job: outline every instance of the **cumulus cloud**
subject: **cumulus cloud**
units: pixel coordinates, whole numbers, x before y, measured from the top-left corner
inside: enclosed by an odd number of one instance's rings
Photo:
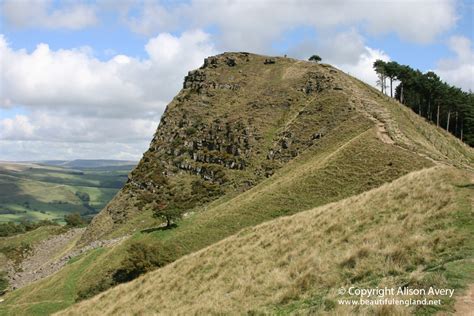
[[[16,27],[23,28],[28,27],[53,29],[60,28],[71,29],[75,30],[94,25],[98,22],[95,6],[83,4],[75,2],[63,2],[61,8],[55,8],[52,0],[5,0],[1,6],[3,14],[8,23]]]
[[[0,52],[1,68],[0,79],[2,83],[0,94],[0,106],[20,105],[36,109],[41,108],[85,116],[120,117],[147,117],[161,114],[165,106],[180,88],[185,73],[190,69],[197,68],[207,56],[216,54],[209,35],[200,30],[185,32],[179,37],[163,33],[149,40],[144,49],[148,54],[148,58],[142,60],[123,55],[117,55],[106,61],[100,61],[93,56],[90,49],[51,50],[47,44],[40,44],[30,53],[24,50],[14,50],[10,48],[4,37],[0,37]]]
[[[7,118],[0,121],[0,139],[14,139],[12,140],[29,138],[33,136],[34,128],[30,121],[28,117],[24,115],[17,115],[13,118]]]
[[[395,33],[405,40],[421,43],[431,42],[438,35],[450,29],[456,23],[455,4],[454,0],[420,1],[384,1],[380,2],[343,0],[339,1],[326,0],[320,1],[295,0],[289,1],[258,0],[254,1],[231,1],[195,0],[188,4],[182,4],[172,7],[166,7],[157,2],[146,2],[142,7],[139,14],[128,17],[128,23],[134,31],[149,35],[171,28],[177,28],[180,24],[175,19],[200,28],[215,26],[219,29],[219,48],[226,50],[251,50],[257,52],[268,52],[271,42],[279,37],[282,32],[290,30],[298,26],[309,26],[323,30],[357,25],[374,34]]]
[[[449,39],[448,47],[457,55],[453,58],[443,59],[438,62],[435,72],[439,74],[441,78],[449,83],[462,88],[467,91],[470,90],[474,90],[474,51],[472,48],[472,43],[470,39],[462,36],[454,36]]]
[[[390,57],[387,54],[380,50],[374,49],[366,46],[363,53],[359,55],[356,63],[336,63],[335,65],[342,70],[355,77],[375,87],[377,79],[377,75],[373,69],[373,62],[379,59],[386,61],[390,61]]]
[[[148,1],[144,3],[139,16],[131,16],[127,18],[124,17],[125,23],[135,32],[148,35],[155,34],[158,30],[162,32],[172,30],[178,26],[180,17],[177,11],[180,11],[180,7],[172,9],[168,9],[164,7],[159,3],[155,3]]]
[[[373,62],[378,59],[386,61],[391,59],[385,52],[367,46],[363,37],[354,29],[350,29],[349,31],[336,33],[329,33],[321,39],[306,39],[291,49],[288,54],[301,59],[306,59],[316,52],[322,57],[323,62],[331,64],[348,73],[374,86],[376,86],[377,76],[373,68]]]
[[[109,141],[126,142],[131,142],[149,139],[154,132],[158,122],[151,119],[101,118],[74,116],[67,116],[45,111],[35,111],[27,115],[16,115],[11,118],[7,118],[0,120],[0,140],[36,140],[56,142],[89,142],[91,143],[105,140]]]
[[[94,143],[78,143],[60,142],[38,141],[20,141],[0,140],[0,148],[2,148],[0,159],[13,161],[30,160],[46,160],[57,159],[61,160],[84,159],[102,159],[106,158],[111,159],[138,160],[149,144],[148,141],[138,141],[133,143],[113,142],[104,142],[100,144]]]
[[[166,105],[181,87],[185,73],[201,65],[204,58],[216,53],[209,34],[199,30],[182,33],[179,37],[164,32],[149,40],[144,49],[148,55],[143,60],[119,54],[105,61],[97,60],[88,48],[52,50],[47,44],[39,44],[32,52],[12,49],[4,37],[0,35],[0,108],[13,108],[21,106],[25,113],[0,120],[0,133],[1,159],[19,160],[23,157],[45,157],[49,159],[64,159],[82,157],[107,157],[121,159],[138,159],[146,149]]]

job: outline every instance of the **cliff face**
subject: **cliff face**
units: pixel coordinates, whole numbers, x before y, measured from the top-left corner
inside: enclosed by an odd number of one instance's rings
[[[189,73],[184,79],[183,88],[168,106],[147,151],[134,171],[130,174],[128,182],[112,201],[97,215],[84,235],[83,241],[94,240],[119,229],[119,235],[138,228],[145,228],[151,224],[145,219],[126,228],[127,223],[148,208],[142,199],[144,192],[152,193],[160,200],[166,201],[180,195],[191,201],[190,210],[227,193],[244,191],[271,175],[282,165],[318,143],[326,134],[336,132],[335,127],[356,114],[337,78],[343,74],[329,66],[299,61],[287,58],[272,58],[246,53],[225,53],[217,56],[206,58],[202,67]]]

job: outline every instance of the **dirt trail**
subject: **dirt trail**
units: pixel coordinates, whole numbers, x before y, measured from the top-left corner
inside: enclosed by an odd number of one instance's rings
[[[110,247],[129,237],[127,236],[109,240],[102,240],[93,242],[90,244],[80,248],[76,248],[76,243],[84,232],[86,228],[80,228],[76,229],[71,229],[64,233],[59,235],[53,236],[39,243],[30,251],[25,259],[20,263],[19,267],[14,268],[11,263],[8,271],[9,283],[12,290],[23,287],[31,283],[49,276],[60,270],[69,260],[87,251],[101,247]]]
[[[455,315],[466,316],[474,316],[474,284],[471,284],[466,291],[466,293],[462,296],[457,298],[454,308],[455,308]]]
[[[350,101],[355,107],[357,111],[375,123],[376,132],[378,137],[382,142],[396,146],[402,150],[410,150],[434,163],[436,165],[446,165],[446,163],[450,159],[441,153],[440,152],[438,157],[430,155],[420,148],[400,130],[398,125],[387,108],[372,99],[361,93],[360,89],[352,79],[346,78],[342,78],[341,81],[342,86],[350,92]]]

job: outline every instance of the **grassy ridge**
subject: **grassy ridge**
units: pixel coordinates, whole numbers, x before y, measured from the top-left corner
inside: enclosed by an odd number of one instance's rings
[[[65,315],[142,314],[195,314],[276,313],[285,314],[299,312],[352,314],[364,312],[392,314],[407,312],[405,308],[363,308],[345,307],[337,304],[337,288],[350,286],[365,287],[406,285],[417,288],[425,288],[430,286],[455,288],[459,295],[466,281],[473,281],[474,271],[469,264],[474,255],[473,213],[470,198],[472,194],[472,181],[467,174],[453,168],[436,167],[412,173],[381,187],[347,199],[289,217],[274,220],[256,227],[246,229],[231,237],[127,284],[119,286],[88,301],[83,302],[67,310]],[[453,299],[440,298],[444,301],[441,309],[450,310]],[[421,307],[416,313],[431,313],[437,310]]]

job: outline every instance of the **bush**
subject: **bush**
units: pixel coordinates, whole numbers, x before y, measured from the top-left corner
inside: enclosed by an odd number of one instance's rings
[[[164,246],[164,244],[160,242],[156,242],[151,245],[143,242],[134,242],[127,250],[127,256],[122,262],[121,267],[114,273],[113,278],[116,283],[121,283],[130,281],[147,272],[163,266],[173,261],[174,256],[173,255],[176,251],[176,249],[169,246]]]
[[[85,221],[84,221],[79,213],[73,213],[71,214],[65,215],[64,218],[65,221],[67,226],[72,227],[79,227],[85,225]]]
[[[20,223],[16,224],[12,222],[2,223],[0,225],[0,237],[6,237],[27,232],[35,229],[42,226],[51,226],[49,225],[57,226],[58,224],[54,222],[47,220],[42,220],[37,222],[33,222],[25,220],[22,220]]]
[[[6,273],[6,272],[1,271],[3,272],[0,272],[0,295],[3,295],[6,291],[9,285]]]

